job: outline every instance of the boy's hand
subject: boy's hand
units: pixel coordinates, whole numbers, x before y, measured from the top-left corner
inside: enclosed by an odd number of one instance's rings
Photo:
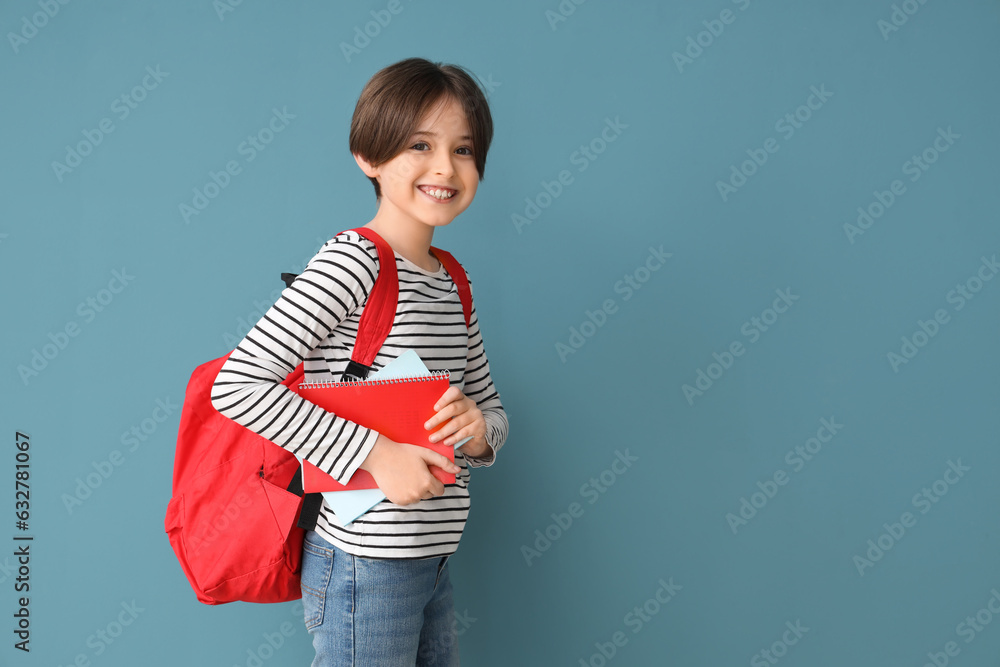
[[[436,414],[424,424],[427,430],[432,430],[440,424],[446,422],[439,430],[429,436],[430,442],[442,442],[450,446],[469,436],[473,437],[458,450],[471,457],[482,457],[491,450],[486,441],[486,423],[481,411],[473,400],[467,397],[456,387],[450,387],[434,406]]]
[[[381,490],[390,501],[398,505],[406,505],[444,494],[444,485],[429,471],[429,466],[435,465],[450,473],[458,473],[461,469],[446,457],[425,447],[403,443],[398,443],[379,433],[377,441],[360,467],[372,475]]]

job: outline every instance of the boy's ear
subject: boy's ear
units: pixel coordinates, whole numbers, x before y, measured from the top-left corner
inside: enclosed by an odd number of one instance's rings
[[[352,154],[361,170],[370,178],[374,178],[377,174],[377,170],[371,166],[371,164],[364,158],[357,154]]]

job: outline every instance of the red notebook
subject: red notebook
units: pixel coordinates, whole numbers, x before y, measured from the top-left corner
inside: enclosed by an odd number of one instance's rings
[[[422,425],[436,413],[433,406],[450,387],[450,374],[447,370],[416,377],[351,381],[303,383],[298,386],[297,393],[311,402],[339,416],[376,431],[396,442],[426,447],[441,454],[454,462],[454,447],[439,442],[431,443],[427,437],[446,423],[429,432]],[[303,488],[306,493],[378,488],[374,478],[366,471],[358,469],[345,486],[311,463],[303,460]],[[455,474],[446,472],[437,466],[430,466],[431,473],[444,484],[455,484]]]

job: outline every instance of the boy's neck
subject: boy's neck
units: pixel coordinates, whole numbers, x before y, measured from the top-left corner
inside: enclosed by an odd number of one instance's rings
[[[429,272],[437,271],[441,263],[429,251],[432,242],[434,228],[414,222],[395,222],[381,219],[377,216],[364,226],[374,231],[385,240],[394,251],[415,265]]]

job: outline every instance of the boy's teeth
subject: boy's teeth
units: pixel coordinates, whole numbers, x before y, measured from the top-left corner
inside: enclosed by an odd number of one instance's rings
[[[446,199],[451,197],[455,194],[451,191],[436,189],[424,189],[424,193],[425,192],[436,198],[441,199]]]

